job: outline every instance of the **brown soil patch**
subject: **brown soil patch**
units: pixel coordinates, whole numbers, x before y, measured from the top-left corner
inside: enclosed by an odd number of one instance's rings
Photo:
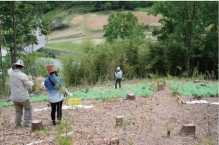
[[[91,29],[93,29],[98,30],[103,29],[103,25],[109,24],[108,23],[108,19],[109,15],[100,15],[92,14],[88,19],[86,23],[87,26]],[[157,21],[163,17],[158,15],[156,17],[152,15],[147,15],[147,13],[143,12],[131,12],[138,18],[139,22],[140,23],[147,24],[151,26],[161,26],[161,24]]]
[[[92,14],[88,19],[86,23],[87,26],[91,29],[93,29],[98,30],[103,29],[103,25],[106,25],[108,23],[108,19],[109,15],[100,15]]]
[[[147,15],[147,13],[143,12],[131,12],[138,18],[139,22],[139,23],[148,24],[151,26],[160,26],[162,25],[158,22],[160,18],[161,20],[162,16],[159,16],[159,15],[155,17],[156,16],[151,15]]]
[[[213,144],[218,144],[218,105],[197,104],[193,105],[183,104],[178,104],[175,97],[170,97],[170,90],[166,89],[166,90],[154,93],[154,97],[150,98],[138,98],[133,101],[122,98],[113,100],[109,102],[105,102],[93,100],[82,101],[82,105],[94,105],[94,108],[90,109],[67,110],[63,110],[63,116],[62,121],[68,120],[68,123],[73,127],[75,132],[73,133],[74,140],[82,144],[107,145],[110,139],[118,137],[121,145],[127,145],[131,142],[136,145],[143,145],[147,144],[152,145],[170,145],[201,144],[205,144],[203,140],[210,142]],[[44,131],[30,132],[30,128],[14,128],[15,111],[13,106],[0,109],[2,113],[0,120],[0,128],[1,132],[0,137],[0,141],[4,144],[26,144],[34,141],[45,140],[47,144],[51,144],[56,145],[55,139],[54,135],[58,133],[55,127],[51,125],[50,110],[39,112],[33,112],[33,119],[41,119],[45,127],[51,131],[46,132]],[[194,122],[196,126],[196,137],[188,136],[181,136],[178,134],[182,125]],[[115,117],[119,115],[125,115],[127,122],[120,126],[116,126]],[[46,107],[47,102],[43,102],[41,103],[33,103],[33,109]],[[210,102],[217,102],[219,98],[203,98]],[[180,100],[189,101],[191,97],[180,97]],[[170,130],[170,137],[166,137],[167,129],[168,127]],[[65,101],[64,104],[68,104]]]
[[[72,19],[70,23],[74,25],[79,25],[82,21],[84,18],[84,17],[80,15]]]

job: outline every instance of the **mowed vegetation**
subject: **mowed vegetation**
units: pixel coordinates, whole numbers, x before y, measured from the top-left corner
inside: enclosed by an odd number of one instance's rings
[[[134,11],[139,11],[148,13],[148,14],[152,12],[152,7],[148,7],[144,8],[135,8]]]
[[[80,44],[75,43],[72,41],[66,41],[62,42],[52,43],[46,45],[46,48],[49,49],[55,50],[64,51],[75,53],[83,53],[84,51],[83,46]]]

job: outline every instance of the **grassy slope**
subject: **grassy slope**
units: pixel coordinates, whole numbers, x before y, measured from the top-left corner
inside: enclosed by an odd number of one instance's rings
[[[53,50],[67,51],[70,52],[78,53],[82,53],[84,52],[82,48],[82,45],[81,44],[77,44],[71,41],[64,41],[66,42],[53,43],[47,44],[48,47],[52,47]],[[50,49],[52,48],[47,48]]]
[[[44,19],[49,20],[50,19],[57,14],[61,13],[63,9],[62,7],[58,7],[48,12],[44,15]]]
[[[148,13],[152,11],[152,7],[148,7],[144,8],[135,8],[134,11],[138,11],[147,12]]]

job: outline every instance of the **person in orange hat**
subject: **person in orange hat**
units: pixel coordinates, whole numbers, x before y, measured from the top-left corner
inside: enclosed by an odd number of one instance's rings
[[[56,111],[57,113],[57,118],[60,122],[61,121],[62,115],[62,108],[64,93],[61,91],[63,90],[70,96],[72,97],[72,94],[68,92],[64,85],[62,78],[58,76],[57,71],[57,70],[54,64],[49,64],[47,67],[47,73],[51,75],[45,79],[44,84],[44,85],[47,90],[49,94],[49,101],[51,105],[51,117],[53,125],[56,125],[55,117]]]

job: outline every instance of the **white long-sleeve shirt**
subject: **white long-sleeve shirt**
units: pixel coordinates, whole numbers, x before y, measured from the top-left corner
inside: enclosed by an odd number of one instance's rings
[[[25,101],[29,99],[29,94],[27,88],[31,88],[34,84],[35,83],[31,82],[23,72],[17,69],[15,69],[11,72],[10,76],[11,92],[11,100],[17,102],[21,102]]]

